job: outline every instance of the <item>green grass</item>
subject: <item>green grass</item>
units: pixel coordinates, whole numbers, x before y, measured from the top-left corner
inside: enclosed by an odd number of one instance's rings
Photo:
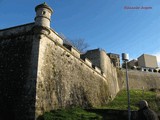
[[[139,108],[134,105],[139,102],[141,100],[147,100],[149,104],[149,105],[153,110],[158,111],[160,110],[160,108],[158,106],[156,96],[156,92],[149,91],[135,90],[130,90],[130,104],[131,110],[136,110]],[[128,105],[127,98],[127,94],[126,90],[123,90],[119,92],[114,100],[107,104],[107,105],[101,108],[108,109],[114,109],[123,110],[127,110]]]
[[[40,120],[101,120],[102,118],[102,117],[94,113],[91,113],[84,110],[80,108],[74,108],[70,109],[61,109],[48,112],[46,112],[41,116],[37,119]],[[138,110],[138,108],[134,105],[137,103],[141,100],[147,100],[151,109],[158,112],[160,111],[160,91],[159,93],[150,91],[134,90],[130,90],[130,99],[131,105],[130,103],[131,109],[132,110]],[[112,101],[106,105],[102,107],[99,108],[103,109],[110,109],[123,110],[127,110],[128,105],[127,100],[127,94],[126,90],[123,90],[119,92],[113,101]],[[159,94],[159,97],[157,97],[157,94]]]
[[[84,110],[80,108],[73,108],[71,109],[64,109],[54,110],[49,112],[45,112],[43,115],[38,118],[38,120],[102,120],[102,117],[101,116],[94,113],[91,113]]]

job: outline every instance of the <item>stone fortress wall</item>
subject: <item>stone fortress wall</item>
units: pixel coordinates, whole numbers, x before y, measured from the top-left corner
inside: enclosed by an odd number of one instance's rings
[[[86,57],[90,60],[91,60],[94,66],[96,66],[101,69],[103,73],[107,76],[108,80],[110,86],[108,87],[111,89],[109,89],[113,96],[115,96],[120,89],[120,86],[119,85],[121,81],[118,81],[117,74],[117,68],[115,68],[111,61],[111,60],[108,55],[107,55],[105,50],[101,49],[93,49],[95,50],[91,50],[87,51],[83,56],[82,54],[82,58],[85,57]]]
[[[109,87],[109,78],[97,67],[92,67],[92,62],[88,59],[86,58],[82,59],[80,58],[80,54],[77,50],[73,48],[69,49],[66,48],[61,44],[55,41],[55,40],[43,35],[40,40],[39,53],[38,69],[37,88],[37,99],[36,103],[37,113],[40,114],[47,110],[55,109],[64,107],[79,106],[86,108],[100,106],[106,103],[112,98],[109,97],[113,96],[113,98],[116,94],[115,92],[111,92],[112,87]]]
[[[156,89],[160,89],[160,75],[159,73],[149,72],[144,71],[134,70],[129,69],[128,71],[129,83],[130,89],[136,89],[145,90]],[[126,84],[125,86],[125,78],[126,80],[125,76],[126,78],[125,74],[125,70],[123,69],[119,72],[121,72],[119,76],[118,74],[119,78],[120,79],[124,80],[123,88],[125,88]]]
[[[100,106],[107,103],[111,99],[115,96],[118,91],[112,91],[113,87],[109,87],[110,85],[109,81],[111,81],[109,77],[98,68],[100,67],[93,66],[92,62],[88,58],[82,59],[80,57],[80,53],[76,49],[72,47],[69,49],[63,46],[61,38],[52,30],[50,30],[50,35],[43,34],[41,33],[37,33],[34,23],[24,25],[0,31],[0,41],[1,73],[1,83],[0,81],[1,88],[1,96],[3,96],[1,100],[2,105],[4,100],[8,104],[4,104],[1,108],[3,110],[5,109],[4,113],[6,112],[14,116],[16,120],[23,118],[30,119],[44,113],[46,111],[59,108],[71,106],[81,106],[85,108],[89,107],[93,107]],[[115,69],[111,64],[112,68],[109,69]],[[28,118],[29,115],[32,118]],[[115,88],[118,90],[120,88]],[[24,111],[24,106],[26,111]]]
[[[0,114],[1,119],[24,120],[31,120],[35,119],[46,111],[49,111],[53,109],[76,106],[80,106],[85,108],[96,107],[106,104],[109,100],[113,99],[119,90],[118,84],[114,82],[110,82],[113,77],[117,80],[117,73],[107,72],[99,68],[105,65],[109,65],[107,69],[115,71],[116,70],[111,63],[104,63],[99,67],[93,64],[89,59],[85,58],[81,59],[81,54],[76,49],[72,47],[68,48],[63,46],[63,40],[55,31],[50,28],[49,24],[50,20],[45,20],[50,18],[50,14],[46,14],[52,12],[47,4],[42,4],[36,7],[37,15],[36,13],[35,23],[31,23],[11,28],[0,30],[0,75],[1,79],[0,84],[0,95],[2,96],[0,100],[0,104],[2,105],[0,109],[2,111]],[[105,52],[104,57],[99,63],[104,62],[109,59]],[[110,75],[112,77],[107,77]],[[117,85],[110,85],[115,84]]]
[[[50,21],[50,16],[52,12],[51,8],[45,4],[41,4],[36,7],[37,15],[36,13],[35,23],[32,23],[11,28],[2,30],[0,30],[0,80],[0,95],[2,96],[0,100],[1,107],[0,108],[0,119],[6,119],[6,117],[12,118],[12,120],[33,120],[46,111],[49,111],[53,109],[69,107],[76,106],[80,106],[85,108],[96,107],[101,106],[107,103],[115,97],[118,91],[124,87],[125,79],[125,75],[123,71],[117,71],[111,62],[105,51],[97,49],[97,50],[88,51],[85,55],[81,55],[74,47],[64,47],[62,38],[53,30],[49,27],[50,23],[45,23]],[[132,80],[134,85],[134,78],[133,80]],[[8,113],[8,116],[4,115]],[[145,84],[146,86],[149,84]]]
[[[0,103],[1,107],[0,108],[0,119],[4,119],[9,120],[13,118],[13,120],[15,119],[19,120],[25,118],[30,119],[34,118],[35,112],[35,97],[36,91],[35,86],[36,82],[37,60],[33,55],[33,44],[34,40],[31,29],[34,25],[34,23],[33,23],[22,26],[21,26],[3,30],[0,30],[0,96],[1,94]],[[36,47],[35,46],[34,51],[36,51]]]

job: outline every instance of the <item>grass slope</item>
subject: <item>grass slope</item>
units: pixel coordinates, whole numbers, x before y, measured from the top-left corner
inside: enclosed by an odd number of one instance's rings
[[[73,108],[71,109],[64,109],[54,110],[49,112],[45,112],[42,116],[38,116],[40,117],[36,120],[102,120],[102,116],[99,115],[95,113],[88,112],[80,108]],[[157,112],[160,112],[160,92],[147,91],[137,90],[130,90],[130,99],[131,105],[130,103],[131,109],[132,110],[138,110],[138,108],[134,105],[137,103],[141,100],[147,100],[149,104],[150,108]],[[100,107],[100,109],[110,109],[123,110],[127,110],[128,105],[127,100],[127,94],[126,90],[123,90],[119,92],[114,100],[107,104],[106,106]],[[110,116],[113,117],[115,116]]]
[[[131,110],[135,110],[139,109],[134,105],[137,103],[141,100],[147,100],[149,104],[150,108],[156,111],[160,111],[159,102],[159,98],[157,97],[157,93],[155,92],[150,91],[134,90],[130,90],[130,102]],[[103,107],[106,109],[114,109],[123,110],[127,110],[128,105],[127,100],[127,94],[126,90],[121,90],[123,91],[120,91],[117,95],[115,99],[105,106]]]

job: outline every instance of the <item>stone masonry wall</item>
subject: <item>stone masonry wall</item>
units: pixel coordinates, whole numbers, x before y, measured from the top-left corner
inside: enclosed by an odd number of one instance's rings
[[[77,53],[74,49],[74,53],[62,45],[62,41],[58,42],[59,37],[55,39],[52,34],[56,35],[55,33],[51,33],[52,37],[37,33],[36,35],[32,30],[33,24],[22,26],[8,30],[0,31],[0,97],[1,95],[0,102],[0,119],[11,120],[31,120],[35,119],[46,111],[49,111],[53,109],[77,106],[80,106],[84,108],[96,107],[105,104],[110,100],[112,96],[115,96],[119,89],[117,89],[118,87],[121,89],[122,85],[125,89],[125,70],[119,70],[116,74],[115,67],[112,71],[112,65],[109,64],[109,60],[106,61],[108,66],[107,68],[109,72],[105,76],[98,67],[93,68],[89,60],[85,59],[83,60],[79,58],[78,51]],[[160,88],[160,73],[154,73],[144,72],[129,70],[128,75],[129,73],[130,89],[141,89]],[[118,80],[111,79],[117,77],[118,73]],[[20,31],[15,33],[14,31]]]
[[[120,84],[117,77],[117,70],[113,65],[111,62],[110,58],[108,56],[104,50],[100,49],[96,49],[94,50],[90,50],[85,53],[82,57],[84,58],[85,57],[89,59],[93,64],[94,65],[100,68],[103,73],[105,74],[108,79],[109,86],[109,90],[111,94],[111,95],[113,99],[116,95],[118,91],[119,93],[120,88],[119,84]]]
[[[48,111],[54,109],[68,107],[76,106],[80,106],[86,108],[91,107],[100,106],[107,103],[109,99],[110,94],[108,88],[108,80],[104,78],[101,74],[97,72],[92,68],[87,65],[84,61],[72,55],[71,52],[62,46],[57,43],[56,43],[49,39],[45,36],[44,35],[40,41],[40,47],[38,69],[37,89],[36,104],[36,113],[37,115],[41,114],[46,111]]]
[[[134,70],[129,70],[128,73],[129,81],[130,89],[144,89],[148,90],[152,88],[156,88],[160,89],[160,73],[147,72]],[[119,79],[120,77],[125,84],[126,79],[125,72],[125,71],[126,70],[122,70],[121,73],[120,75],[119,73]],[[124,83],[124,88],[126,87]]]
[[[119,84],[120,84],[117,77],[117,70],[111,62],[111,60],[103,49],[102,51],[101,49],[100,53],[100,57],[101,55],[100,60],[100,64],[101,68],[104,72],[106,75],[108,79],[109,84],[109,88],[111,95],[112,98],[114,98],[119,91],[120,89]]]
[[[92,64],[89,60],[85,59],[84,60],[80,59],[80,54],[73,48],[69,50],[62,45],[62,40],[59,41],[60,37],[53,37],[57,35],[52,29],[50,35],[44,35],[40,33],[34,33],[35,28],[33,23],[2,30],[0,32],[0,80],[0,95],[2,96],[0,99],[1,110],[0,117],[2,119],[11,120],[32,120],[37,118],[41,114],[45,112],[53,109],[69,107],[75,106],[79,106],[87,108],[98,106],[105,104],[109,101],[112,94],[109,89],[109,78],[103,74],[99,68],[93,68]]]
[[[3,120],[32,120],[34,119],[35,107],[34,105],[35,101],[35,87],[34,89],[35,83],[35,79],[33,80],[29,79],[30,69],[31,59],[32,49],[32,45],[33,39],[32,35],[13,35],[8,38],[9,39],[4,39],[0,38],[0,97],[0,119]]]

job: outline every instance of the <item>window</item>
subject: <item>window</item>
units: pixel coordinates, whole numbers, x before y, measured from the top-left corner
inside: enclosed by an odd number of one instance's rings
[[[45,15],[46,13],[46,11],[42,11],[42,15]]]

